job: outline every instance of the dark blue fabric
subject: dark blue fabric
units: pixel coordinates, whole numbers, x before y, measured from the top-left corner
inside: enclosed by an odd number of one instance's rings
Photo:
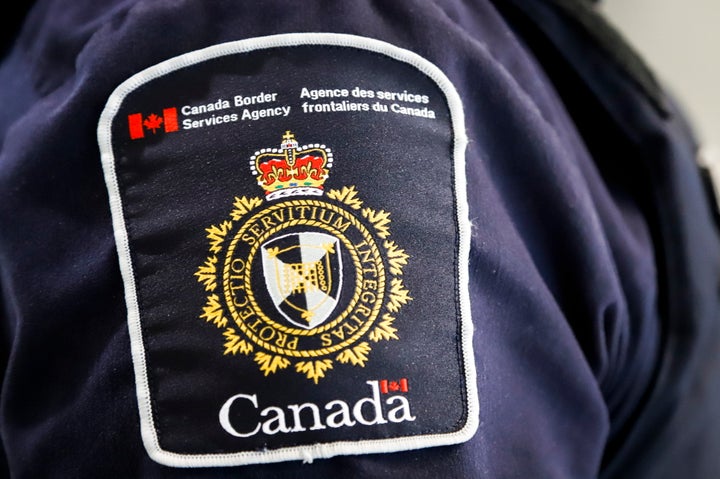
[[[303,2],[302,7],[290,2],[176,1],[47,1],[38,2],[0,68],[0,277],[2,286],[3,360],[7,359],[0,403],[0,430],[11,477],[382,477],[542,477],[563,478],[620,477],[714,477],[718,472],[718,341],[720,246],[693,157],[695,146],[678,112],[663,120],[631,80],[573,21],[539,0],[528,16],[516,16],[483,0],[472,2]],[[466,444],[393,454],[341,457],[313,462],[192,470],[167,468],[151,461],[142,446],[122,286],[95,130],[107,97],[127,77],[170,57],[226,41],[278,33],[311,31],[343,32],[379,39],[420,54],[446,73],[463,99],[469,143],[467,151],[468,194],[473,228],[470,283],[481,427]]]
[[[646,397],[637,403],[635,414],[630,414],[631,404],[609,400],[613,428],[605,456],[604,477],[716,477],[720,470],[716,452],[720,441],[717,425],[720,396],[717,368],[720,363],[718,336],[718,249],[717,230],[711,219],[714,207],[704,199],[705,192],[695,164],[697,143],[679,107],[668,96],[664,100],[668,111],[655,111],[640,88],[643,82],[636,82],[608,58],[609,53],[602,48],[591,49],[588,45],[589,34],[570,22],[561,10],[549,8],[542,2],[511,2],[520,8],[515,12],[507,2],[498,2],[506,17],[522,34],[550,75],[608,183],[622,185],[635,197],[643,212],[656,243],[662,352],[655,374],[656,379]],[[625,382],[633,371],[626,367]]]

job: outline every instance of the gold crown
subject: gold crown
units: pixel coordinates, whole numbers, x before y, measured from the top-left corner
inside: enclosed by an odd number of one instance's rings
[[[323,185],[329,174],[329,169],[332,165],[332,151],[324,145],[316,144],[304,145],[299,148],[293,132],[286,131],[279,148],[265,149],[256,152],[250,159],[250,168],[258,183],[265,191],[266,199],[270,200],[297,195],[323,195]]]

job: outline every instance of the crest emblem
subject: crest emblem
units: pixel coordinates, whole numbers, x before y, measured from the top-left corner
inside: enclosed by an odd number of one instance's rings
[[[262,245],[262,260],[264,277],[267,289],[278,311],[291,323],[302,328],[311,329],[325,322],[335,308],[342,283],[342,266],[338,239],[325,233],[304,232],[289,234],[269,241]]]
[[[323,144],[299,145],[293,133],[286,131],[278,148],[263,148],[250,157],[250,170],[265,196],[235,196],[228,218],[205,229],[210,254],[194,274],[208,296],[200,318],[212,323],[222,331],[224,355],[250,356],[266,377],[292,367],[316,384],[338,363],[362,367],[369,361],[373,343],[399,339],[395,314],[412,299],[403,282],[403,270],[411,257],[390,238],[390,212],[365,206],[354,186],[324,190],[333,161],[333,152]]]

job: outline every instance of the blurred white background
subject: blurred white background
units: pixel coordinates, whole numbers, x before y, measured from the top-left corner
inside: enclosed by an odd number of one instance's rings
[[[687,114],[694,124],[699,137],[710,150],[714,161],[720,161],[720,89],[720,0],[601,0],[599,8],[606,16],[645,59],[661,80],[685,108]]]

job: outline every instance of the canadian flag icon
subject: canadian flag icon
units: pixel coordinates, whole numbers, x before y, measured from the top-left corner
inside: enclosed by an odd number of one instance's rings
[[[384,394],[399,392],[407,393],[409,390],[408,380],[406,378],[402,378],[402,379],[395,381],[388,380],[384,379],[379,381],[380,392]]]
[[[140,113],[136,113],[128,115],[128,123],[130,138],[134,140],[144,138],[146,130],[154,134],[159,130],[168,133],[178,131],[177,107],[163,108],[161,117],[154,113],[144,116]]]

